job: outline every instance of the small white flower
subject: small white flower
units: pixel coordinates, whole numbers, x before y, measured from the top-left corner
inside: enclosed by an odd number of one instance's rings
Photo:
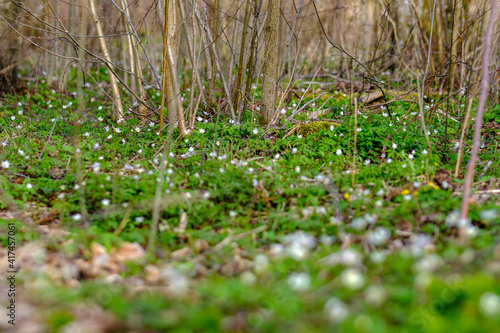
[[[202,128],[198,131],[202,134],[205,133],[205,129]]]
[[[98,119],[99,122],[102,122],[103,121],[103,117],[101,116],[99,116]]]
[[[140,216],[139,216],[135,218],[135,222],[138,223],[143,223],[145,219],[144,217]]]
[[[335,323],[340,323],[346,320],[349,315],[349,311],[347,307],[344,302],[343,303],[340,299],[333,297],[326,302],[324,309],[325,313],[329,320]]]
[[[298,137],[298,139],[302,139],[303,136],[300,134],[296,137]]]
[[[427,155],[428,153],[428,152],[425,148],[422,152],[422,155]]]
[[[395,143],[393,143],[392,146],[393,149],[396,149],[397,148],[397,144]]]
[[[16,116],[11,116],[13,117],[9,117],[11,118],[9,119],[16,120]]]
[[[22,115],[23,114],[23,110],[19,110],[18,113],[18,115]]]
[[[219,173],[223,174],[225,171],[225,169],[221,167],[220,169],[219,167]]]
[[[414,157],[413,154],[409,154],[408,157],[411,161]]]
[[[84,135],[85,137],[89,137],[90,135],[90,133],[89,132],[85,132]]]
[[[362,129],[358,127],[357,130],[357,132],[361,132],[362,130]]]
[[[2,168],[7,169],[10,167],[10,162],[7,160],[3,160],[1,164]]]
[[[387,163],[390,163],[388,164],[392,163],[392,159],[390,158],[388,158],[387,161]]]
[[[256,128],[255,127],[252,131],[254,135],[258,134],[258,129]]]
[[[28,189],[32,189],[33,187],[34,186],[30,183],[27,183],[26,186]]]
[[[100,106],[99,105],[98,110],[102,110],[102,106]]]
[[[112,139],[113,135],[109,135],[107,138],[108,140]]]
[[[274,159],[279,159],[280,158],[280,154],[278,153],[276,153],[274,157]]]
[[[486,315],[490,317],[494,317],[500,315],[500,297],[497,295],[491,292],[485,292],[481,297],[479,301],[479,305],[482,312]]]
[[[295,172],[298,173],[302,172],[301,171],[301,167],[300,166],[296,166],[295,168]]]
[[[302,291],[307,291],[310,287],[311,281],[311,277],[306,273],[294,273],[289,276],[287,280],[288,284],[292,290],[301,292]]]
[[[114,131],[117,133],[121,133],[121,129],[117,127],[113,129],[115,130]]]
[[[235,218],[237,216],[237,212],[233,210],[230,210],[229,215],[231,218]]]
[[[349,268],[351,269],[347,269],[341,273],[341,280],[344,286],[348,288],[348,289],[357,290],[362,288],[364,284],[364,278],[360,271],[359,270],[354,268]]]
[[[337,149],[336,152],[337,155],[340,156],[342,155],[342,150],[341,149]]]
[[[139,133],[141,130],[139,127],[135,127],[135,131]]]
[[[103,199],[101,202],[103,206],[108,206],[110,204],[110,200],[108,199]]]
[[[72,220],[79,221],[82,219],[82,215],[78,213],[76,214],[75,214],[71,217],[74,219]]]
[[[292,147],[292,154],[296,154],[298,150],[295,146],[293,149]]]

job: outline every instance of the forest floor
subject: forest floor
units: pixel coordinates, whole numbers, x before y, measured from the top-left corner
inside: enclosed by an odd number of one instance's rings
[[[472,132],[468,133],[459,177],[454,177],[461,123],[443,112],[447,106],[464,115],[465,98],[426,100],[424,108],[430,145],[422,133],[417,105],[405,102],[366,106],[354,114],[347,95],[330,91],[287,122],[294,111],[320,94],[314,86],[287,102],[278,125],[267,129],[257,126],[250,111],[239,124],[229,124],[226,118],[199,111],[194,131],[181,141],[175,129],[172,142],[162,149],[167,135],[158,136],[156,124],[139,120],[130,112],[122,123],[111,120],[111,105],[88,92],[88,111],[77,113],[74,95],[57,93],[40,84],[31,96],[6,97],[0,101],[0,232],[1,312],[0,332],[327,332],[335,331],[354,332],[498,332],[500,321],[500,169],[499,135],[500,109],[498,105],[487,113],[465,243],[458,238],[457,223]],[[147,250],[158,184],[162,185],[158,231],[154,248]],[[8,322],[9,303],[15,301],[15,327]],[[320,106],[326,111],[321,117],[314,114]],[[165,171],[161,171],[162,155],[166,158]],[[15,297],[8,294],[14,285]]]

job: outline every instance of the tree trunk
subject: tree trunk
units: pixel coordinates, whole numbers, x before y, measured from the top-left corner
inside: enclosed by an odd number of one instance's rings
[[[278,32],[280,8],[280,0],[269,0],[268,11],[268,15],[266,24],[265,43],[265,54],[263,68],[263,76],[262,103],[260,123],[269,123],[272,119],[275,113],[276,95],[278,49]]]
[[[19,53],[21,41],[21,36],[15,31],[19,28],[17,22],[18,17],[21,11],[19,6],[15,5],[13,1],[9,0],[0,0],[0,7],[2,19],[0,21],[0,96],[7,94],[14,94],[20,92],[22,89],[20,82],[17,75],[17,67],[19,59]]]

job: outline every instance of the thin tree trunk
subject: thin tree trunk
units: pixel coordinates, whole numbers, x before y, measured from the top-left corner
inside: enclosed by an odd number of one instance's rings
[[[269,122],[273,118],[275,110],[276,96],[277,72],[278,48],[278,32],[280,8],[280,4],[281,0],[269,0],[268,11],[268,15],[266,24],[265,45],[265,54],[263,68],[264,79],[263,77],[262,99],[261,116],[259,122],[265,124]]]
[[[16,64],[19,59],[19,52],[21,40],[20,37],[12,27],[17,27],[17,17],[20,12],[20,6],[15,5],[11,0],[0,0],[0,9],[2,13],[2,19],[0,19],[0,95],[17,93],[19,86],[19,81],[17,75],[17,66]]]
[[[107,66],[108,70],[111,87],[113,93],[113,97],[116,107],[116,116],[119,120],[124,117],[122,103],[119,90],[116,79],[113,72],[111,68],[111,60],[109,52],[103,32],[102,26],[97,13],[95,2],[95,0],[89,0],[89,9],[93,17],[94,24],[96,28],[97,33],[100,44],[101,50],[103,54],[104,59],[106,60],[105,65]]]
[[[476,116],[472,150],[464,185],[464,191],[460,219],[460,225],[459,234],[462,242],[465,242],[466,234],[466,227],[469,210],[472,185],[475,167],[478,156],[481,138],[481,131],[483,120],[483,114],[488,96],[489,90],[489,63],[492,43],[493,29],[495,24],[497,5],[497,0],[491,0],[491,10],[490,17],[485,37],[482,68],[481,93],[479,98]]]

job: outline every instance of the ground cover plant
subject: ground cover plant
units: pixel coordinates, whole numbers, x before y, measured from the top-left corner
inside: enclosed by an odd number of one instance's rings
[[[443,332],[497,332],[500,325],[500,111],[496,65],[499,45],[495,38],[496,2],[430,2],[338,1],[326,4],[318,1],[159,1],[154,3],[111,1],[110,9],[100,1],[45,2],[38,9],[33,2],[0,2],[0,47],[0,252],[1,332]],[[134,10],[145,10],[141,18]]]

